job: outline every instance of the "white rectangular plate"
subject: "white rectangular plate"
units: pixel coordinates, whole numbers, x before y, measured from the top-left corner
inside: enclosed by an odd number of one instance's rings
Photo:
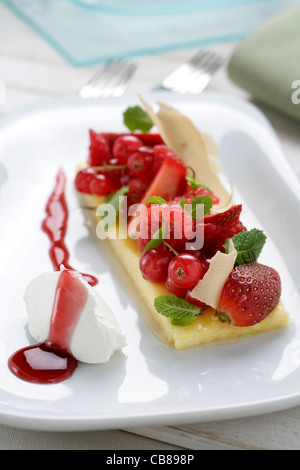
[[[280,272],[283,284],[283,300],[291,316],[290,325],[284,329],[238,340],[229,344],[179,351],[160,343],[152,334],[139,316],[139,302],[115,256],[105,249],[99,250],[89,235],[74,192],[73,183],[76,165],[87,157],[89,127],[97,131],[123,131],[122,113],[128,106],[138,104],[137,96],[129,96],[115,100],[82,101],[74,99],[48,103],[14,113],[1,122],[0,131],[1,302],[0,331],[0,422],[30,429],[62,431],[105,429],[138,426],[179,424],[247,416],[279,410],[300,404],[300,322],[299,318],[300,254],[298,239],[300,228],[300,184],[283,156],[275,134],[261,113],[251,105],[216,94],[207,93],[192,98],[168,94],[151,95],[144,97],[152,104],[158,99],[173,105],[189,117],[203,131],[212,134],[220,147],[222,165],[228,177],[233,181],[236,191],[235,201],[244,203],[242,218],[248,228],[261,227],[269,237],[260,260],[273,266]],[[96,288],[112,308],[127,338],[128,347],[113,356],[108,364],[96,366],[81,364],[71,379],[57,385],[38,385],[21,381],[9,372],[7,365],[8,357],[18,349],[34,342],[28,333],[23,293],[30,280],[41,272],[53,270],[48,254],[49,240],[40,228],[47,198],[52,190],[57,172],[62,166],[68,178],[67,197],[70,213],[67,237],[71,265],[76,269],[95,275],[100,280]]]

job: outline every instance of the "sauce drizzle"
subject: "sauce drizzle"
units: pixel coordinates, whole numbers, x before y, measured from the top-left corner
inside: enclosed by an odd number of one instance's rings
[[[68,209],[65,196],[65,190],[66,180],[64,172],[61,169],[57,174],[55,187],[48,200],[46,207],[46,216],[42,223],[42,229],[48,236],[51,243],[49,253],[55,271],[59,271],[62,264],[65,268],[72,270],[73,269],[69,264],[69,252],[65,243],[65,236],[67,228],[68,216]],[[98,282],[97,278],[88,274],[82,274],[82,276],[91,286],[95,286]]]

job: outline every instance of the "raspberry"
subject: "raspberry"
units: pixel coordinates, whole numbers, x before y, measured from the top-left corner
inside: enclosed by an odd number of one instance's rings
[[[143,250],[147,243],[150,241],[154,234],[162,224],[162,219],[166,224],[166,229],[165,240],[173,247],[180,245],[180,246],[184,245],[191,235],[193,230],[193,221],[190,215],[179,206],[180,205],[152,205],[148,208],[146,216],[140,221],[140,235],[138,241],[139,247]]]
[[[92,130],[90,130],[90,142],[88,161],[89,166],[102,166],[104,161],[108,160],[111,156],[111,153],[109,145],[106,139],[100,134],[98,134]]]
[[[220,200],[212,191],[208,190],[205,186],[201,186],[198,188],[192,188],[192,187],[188,185],[187,191],[185,192],[184,196],[187,200],[192,199],[197,196],[207,195],[212,197],[212,200],[213,204],[217,204],[221,201]]]

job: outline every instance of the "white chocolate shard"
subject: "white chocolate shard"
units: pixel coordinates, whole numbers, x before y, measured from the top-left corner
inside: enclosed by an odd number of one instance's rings
[[[163,103],[158,103],[160,108],[156,114],[150,105],[141,97],[139,97],[152,121],[159,131],[163,140],[168,147],[181,158],[185,165],[193,169],[197,180],[209,187],[220,199],[220,206],[223,207],[227,202],[230,196],[221,182],[219,177],[212,164],[207,148],[207,137],[203,137],[201,133],[188,118],[174,108]]]
[[[204,276],[198,283],[191,292],[191,296],[196,299],[215,309],[219,308],[218,307],[222,290],[227,279],[234,267],[237,255],[237,252],[232,241],[230,239],[228,254],[218,251],[211,260],[209,269]]]

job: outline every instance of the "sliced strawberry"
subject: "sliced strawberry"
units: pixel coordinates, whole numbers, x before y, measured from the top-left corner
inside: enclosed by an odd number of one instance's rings
[[[186,169],[184,165],[178,160],[177,162],[175,159],[167,157],[163,162],[156,175],[150,184],[141,202],[145,201],[152,196],[156,195],[161,197],[167,200],[171,200],[175,197],[179,195],[184,193],[186,186]]]
[[[236,222],[230,223],[223,225],[209,224],[211,223],[201,224],[197,224],[196,229],[204,231],[204,243],[203,250],[207,257],[211,257],[218,251],[224,251],[223,246],[227,238],[232,238],[233,235],[247,229],[240,221]]]
[[[232,271],[225,284],[222,291],[218,307],[217,314],[221,321],[227,321],[236,326],[242,327],[251,326],[259,323],[267,317],[278,304],[281,294],[281,282],[280,277],[276,270],[270,267],[255,262],[238,266]]]
[[[218,225],[225,225],[236,221],[239,219],[242,209],[242,205],[234,205],[226,211],[221,213],[211,214],[204,216],[204,223],[208,223]]]
[[[203,251],[207,257],[211,257],[218,251],[224,251],[223,246],[227,238],[232,238],[232,236],[242,231],[247,229],[239,219],[241,213],[242,207],[241,205],[231,206],[230,209],[222,213],[207,215],[202,219],[196,221],[196,230],[203,231],[204,237],[204,242]]]
[[[153,133],[148,133],[136,132],[131,135],[134,135],[138,137],[142,140],[144,146],[154,147],[155,145],[159,145],[163,144],[163,141],[160,135],[161,134]]]

